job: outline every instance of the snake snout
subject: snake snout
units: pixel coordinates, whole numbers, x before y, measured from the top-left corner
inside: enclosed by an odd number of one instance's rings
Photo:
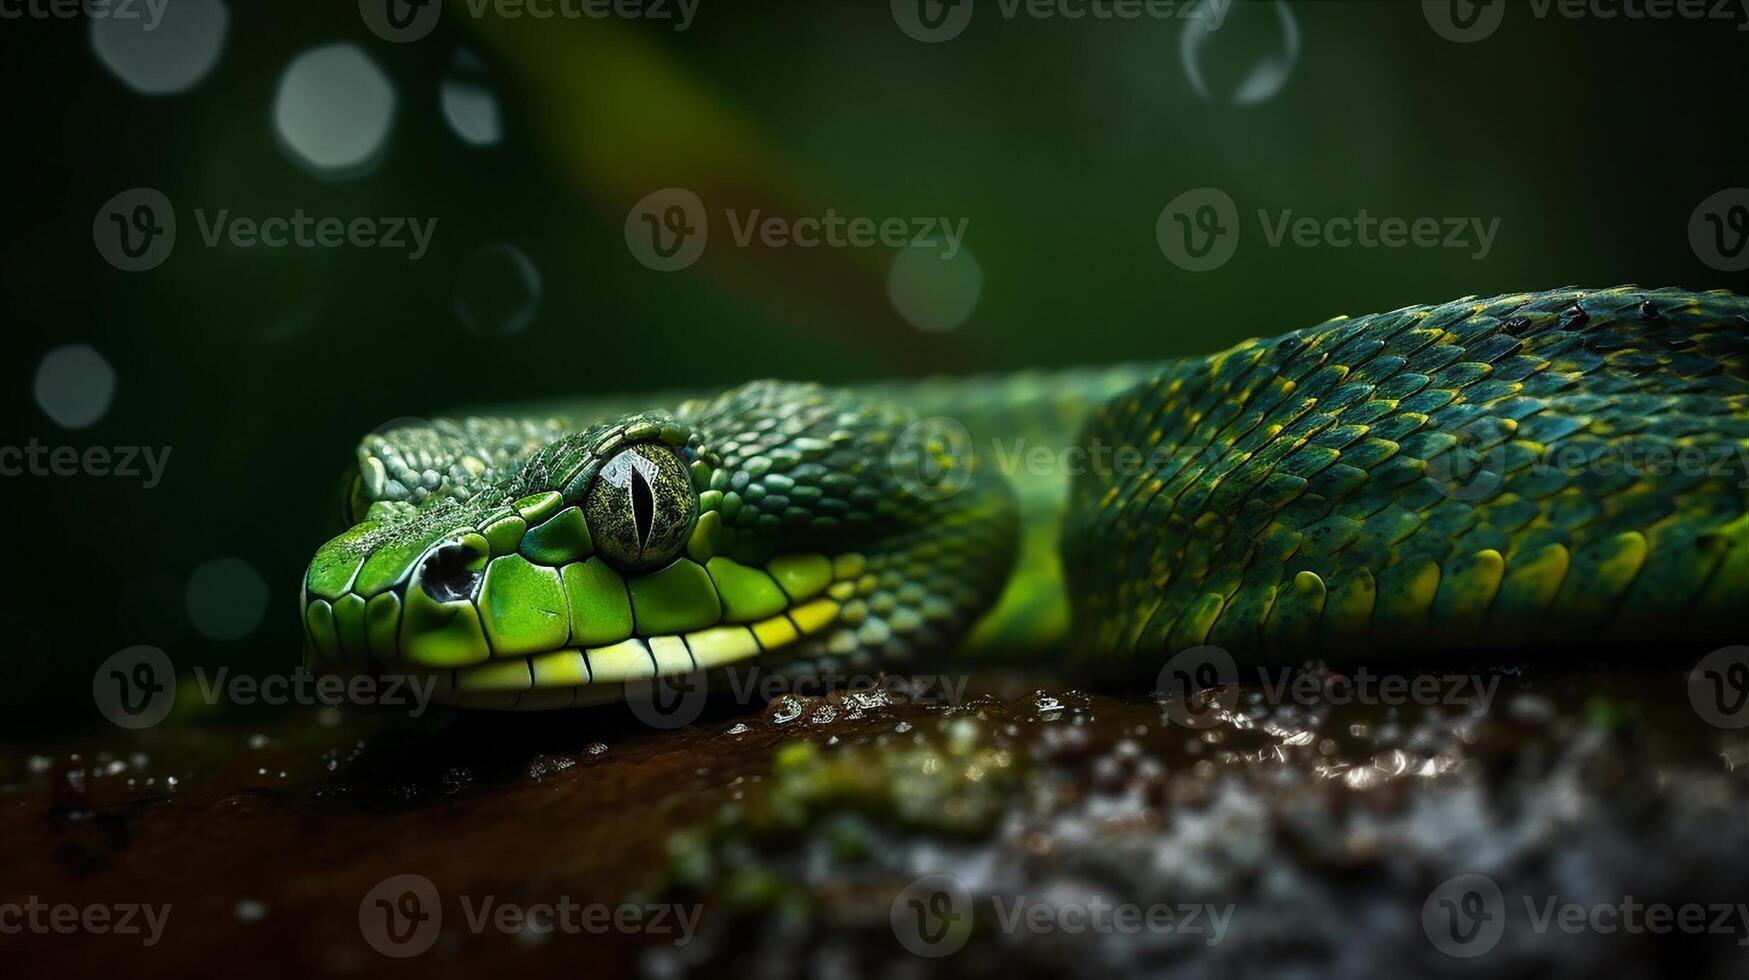
[[[430,597],[439,602],[471,601],[477,593],[490,554],[487,542],[477,534],[468,534],[434,546],[421,561],[416,576],[417,584]]]

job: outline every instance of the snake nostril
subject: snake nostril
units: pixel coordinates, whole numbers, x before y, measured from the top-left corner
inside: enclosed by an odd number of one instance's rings
[[[483,575],[483,563],[475,550],[461,543],[451,542],[434,549],[424,559],[419,576],[420,585],[430,597],[440,602],[447,602],[471,600]]]

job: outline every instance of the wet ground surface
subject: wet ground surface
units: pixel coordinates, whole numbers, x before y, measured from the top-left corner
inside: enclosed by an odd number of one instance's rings
[[[0,763],[1,906],[170,905],[160,935],[0,934],[0,953],[28,975],[173,975],[218,965],[262,975],[575,973],[655,976],[1190,975],[1749,975],[1749,758],[1749,731],[1711,725],[1694,710],[1683,670],[1452,674],[1409,694],[1362,675],[1309,671],[1285,689],[1269,682],[1156,701],[1081,692],[1031,679],[948,703],[881,692],[780,698],[759,714],[716,705],[693,727],[653,731],[623,710],[544,716],[434,715],[412,723],[313,709],[100,733],[57,747],[9,745]],[[1642,910],[1669,906],[1666,929]]]

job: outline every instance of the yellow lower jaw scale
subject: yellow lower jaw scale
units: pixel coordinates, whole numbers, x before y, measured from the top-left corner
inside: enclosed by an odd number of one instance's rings
[[[504,658],[451,670],[428,671],[412,669],[397,672],[412,676],[441,678],[432,695],[436,702],[464,707],[506,710],[535,710],[604,704],[626,699],[626,686],[664,677],[721,669],[781,652],[802,639],[823,632],[834,623],[842,604],[822,597],[756,623],[719,625],[679,635],[629,639],[605,647],[557,650],[525,657]]]

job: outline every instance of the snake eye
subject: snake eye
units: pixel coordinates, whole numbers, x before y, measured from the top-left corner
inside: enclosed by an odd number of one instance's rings
[[[458,542],[447,543],[427,555],[420,570],[419,581],[426,594],[439,602],[465,601],[472,598],[483,575],[489,550],[483,538],[471,536]]]
[[[602,467],[584,502],[585,516],[597,551],[618,564],[635,567],[654,565],[673,557],[683,547],[697,513],[697,502],[686,467],[673,451],[662,445],[642,444],[621,450]]]

